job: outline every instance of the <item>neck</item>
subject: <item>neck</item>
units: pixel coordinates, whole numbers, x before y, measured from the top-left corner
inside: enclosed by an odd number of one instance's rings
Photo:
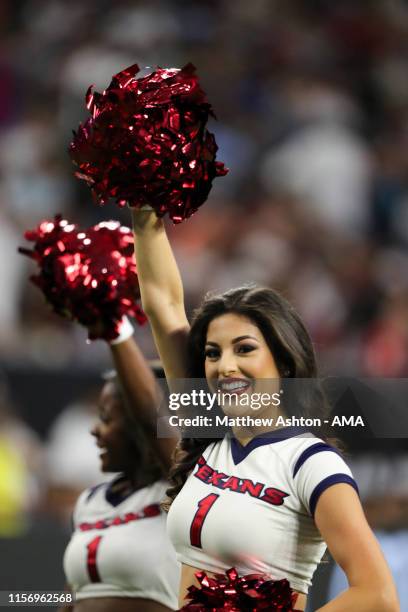
[[[250,415],[246,415],[242,417],[233,417],[237,424],[232,426],[232,430],[235,437],[240,443],[242,446],[246,446],[250,441],[259,435],[264,433],[282,429],[282,426],[276,426],[277,417],[286,417],[285,413],[281,410],[274,407],[273,410],[273,414],[269,413],[272,411],[263,412],[259,417],[256,412]],[[248,424],[245,420],[250,418],[255,421],[257,419],[261,421],[261,424],[253,424],[250,420]]]
[[[124,470],[123,474],[131,487],[135,490],[140,487],[140,476],[134,469],[130,469],[128,470]]]

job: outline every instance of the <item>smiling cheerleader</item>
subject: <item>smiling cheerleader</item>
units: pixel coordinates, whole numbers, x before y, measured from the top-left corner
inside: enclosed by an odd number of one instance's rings
[[[200,606],[198,582],[203,570],[209,578],[234,566],[242,577],[256,573],[267,574],[273,580],[287,579],[296,596],[296,609],[304,610],[313,574],[327,547],[348,577],[349,589],[321,608],[320,612],[397,612],[399,608],[392,577],[375,538],[368,525],[360,503],[356,485],[348,467],[336,449],[323,438],[296,426],[264,430],[238,429],[222,439],[182,439],[171,472],[168,530],[182,566],[180,604],[191,610],[210,609]],[[316,362],[311,340],[301,320],[291,305],[272,289],[245,286],[207,299],[196,312],[191,327],[185,314],[182,283],[162,222],[153,211],[132,211],[142,304],[151,324],[157,346],[168,380],[187,377],[206,378],[208,387],[214,391],[221,386],[241,385],[256,388],[262,380],[275,380],[279,386],[287,379],[316,379]],[[304,417],[322,414],[325,406],[323,394],[318,391],[302,407]],[[233,405],[224,410],[230,415],[244,414],[242,407]],[[273,405],[264,408],[263,416],[279,414]],[[282,416],[289,417],[290,406],[284,403],[279,409]],[[281,609],[270,600],[269,606],[248,609]]]

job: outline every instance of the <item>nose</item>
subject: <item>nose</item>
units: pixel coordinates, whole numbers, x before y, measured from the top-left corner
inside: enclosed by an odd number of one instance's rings
[[[218,362],[218,373],[221,378],[225,377],[225,378],[235,374],[238,372],[238,367],[235,355],[233,351],[226,350],[222,354]]]

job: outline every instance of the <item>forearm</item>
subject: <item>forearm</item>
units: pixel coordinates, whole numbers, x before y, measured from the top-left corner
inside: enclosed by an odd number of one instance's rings
[[[116,371],[119,377],[127,401],[125,405],[130,417],[143,425],[166,469],[171,465],[172,456],[177,440],[173,435],[166,438],[157,438],[157,422],[158,414],[157,409],[161,400],[161,391],[155,378],[136,342],[132,337],[123,342],[111,346],[111,352]]]
[[[331,487],[323,492],[317,504],[315,515],[315,522],[334,559],[343,570],[347,577],[349,588],[315,612],[399,612],[398,597],[391,573],[376,539],[368,525],[358,497],[353,488],[346,484],[341,483]]]
[[[156,418],[156,411],[160,398],[159,388],[153,373],[133,337],[132,337],[116,345],[110,345],[111,352],[115,368],[128,401],[126,407],[130,417],[137,420],[150,428],[155,430]]]
[[[135,236],[135,251],[142,302],[143,307],[148,317],[157,349],[163,364],[167,379],[182,378],[186,375],[187,369],[186,349],[189,326],[184,307],[183,287],[177,264],[167,237],[163,223],[152,211],[132,211]]]
[[[396,594],[394,589],[385,590],[363,587],[350,587],[334,599],[317,610],[315,612],[399,612],[400,608],[398,603]]]
[[[135,252],[143,307],[150,318],[155,316],[166,306],[184,309],[184,299],[182,282],[174,255],[167,237],[163,221],[157,217],[153,211],[144,211],[132,210],[132,217],[135,236]]]

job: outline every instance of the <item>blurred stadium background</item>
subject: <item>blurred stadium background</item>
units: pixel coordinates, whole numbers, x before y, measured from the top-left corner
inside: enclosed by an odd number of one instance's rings
[[[96,452],[88,431],[93,419],[100,372],[109,367],[109,352],[102,342],[86,345],[86,332],[53,316],[28,280],[34,265],[16,253],[24,231],[58,212],[85,226],[115,217],[129,224],[128,213],[112,205],[99,208],[92,203],[87,189],[75,179],[67,151],[71,132],[85,116],[84,94],[90,83],[103,90],[114,73],[135,62],[143,66],[180,66],[193,61],[219,120],[212,125],[219,145],[219,157],[230,169],[229,176],[216,182],[209,200],[191,220],[170,230],[185,282],[188,307],[192,310],[206,290],[220,290],[249,281],[278,287],[295,304],[312,332],[323,373],[381,377],[407,377],[408,361],[408,4],[403,0],[311,0],[307,2],[268,0],[174,0],[124,1],[2,0],[0,7],[0,288],[0,552],[0,590],[62,588],[61,555],[69,533],[68,516],[78,491],[100,478]],[[359,482],[369,519],[382,540],[397,579],[408,572],[408,441],[377,440],[350,447],[350,459]],[[316,605],[325,599],[331,564],[326,564],[312,596]],[[148,328],[135,332],[147,358],[156,356]],[[408,591],[400,592],[403,610],[408,610]]]

